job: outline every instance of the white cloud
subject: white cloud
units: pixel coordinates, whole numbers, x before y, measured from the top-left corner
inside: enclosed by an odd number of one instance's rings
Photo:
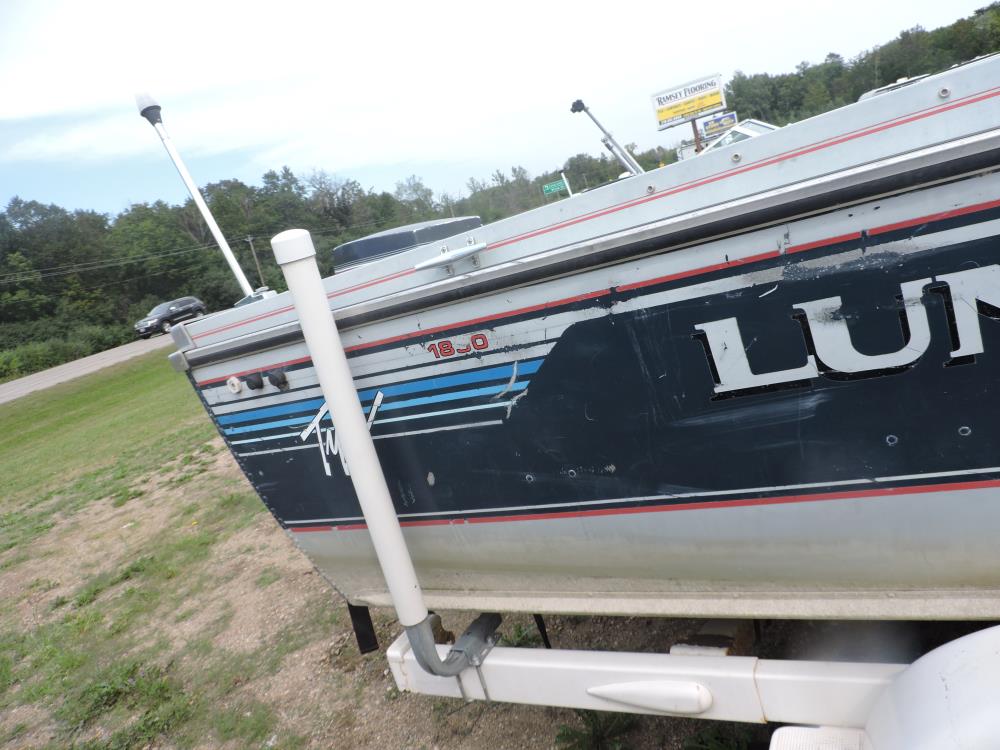
[[[876,15],[861,0],[716,4],[699,21],[673,4],[624,0],[612,6],[596,2],[416,3],[200,2],[185,0],[150,5],[134,0],[2,4],[0,14],[0,161],[21,164],[37,160],[105,162],[156,152],[160,145],[135,113],[131,97],[137,87],[150,90],[163,104],[166,124],[182,152],[192,159],[239,150],[263,169],[287,163],[294,168],[323,167],[335,172],[380,164],[477,161],[501,166],[556,163],[572,152],[599,150],[598,134],[582,116],[568,113],[571,100],[582,97],[621,141],[665,145],[682,134],[656,134],[648,95],[655,90],[713,71],[786,71],[802,60],[820,61],[830,50],[852,55],[917,23],[933,27],[970,13],[982,0],[944,5],[934,0],[881,5]]]

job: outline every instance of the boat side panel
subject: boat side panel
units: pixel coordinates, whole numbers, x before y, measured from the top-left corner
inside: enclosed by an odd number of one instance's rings
[[[1000,235],[1000,215],[988,200],[997,194],[998,177],[990,176],[833,214],[808,226],[790,225],[771,251],[760,236],[730,240],[687,253],[709,260],[760,241],[760,252],[741,251],[746,263],[703,264],[700,274],[665,273],[657,264],[683,262],[655,258],[516,292],[380,326],[359,333],[352,360],[384,469],[422,577],[431,589],[460,591],[516,574],[528,589],[601,592],[600,580],[628,580],[636,594],[672,590],[680,580],[716,593],[763,581],[780,588],[859,585],[886,590],[1000,586],[1000,561],[993,540],[999,527],[997,427],[984,417],[1000,406],[993,382],[1000,350],[999,295],[990,273]],[[226,363],[194,373],[220,429],[263,498],[319,565],[350,594],[378,589],[366,533],[307,361],[288,352],[265,351],[228,366],[253,370],[284,363],[294,390],[226,399],[222,392]],[[975,318],[983,350],[958,361],[958,286],[941,278],[973,269],[983,297]],[[895,365],[854,372],[839,371],[823,360],[884,362],[899,351]],[[714,340],[704,332],[722,321],[737,321],[739,336]],[[743,389],[726,380],[729,356],[744,366]],[[828,241],[795,244],[795,237],[828,230]],[[841,328],[848,332],[849,346],[827,347]],[[435,315],[461,323],[435,332]],[[810,361],[817,362],[814,377],[801,376]],[[816,301],[825,301],[822,316],[810,315]],[[421,334],[400,340],[404,327]]]

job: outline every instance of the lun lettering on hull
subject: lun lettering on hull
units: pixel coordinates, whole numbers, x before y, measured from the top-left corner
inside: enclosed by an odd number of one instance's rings
[[[952,303],[949,307],[952,329],[957,335],[957,348],[950,353],[953,359],[982,353],[984,349],[980,324],[979,303],[1000,309],[1000,265],[992,265],[906,282],[901,285],[901,295],[909,338],[900,349],[877,355],[864,354],[855,349],[845,315],[840,314],[843,300],[838,296],[794,304],[793,311],[803,313],[813,345],[813,352],[808,351],[803,341],[803,365],[789,369],[758,373],[752,372],[737,318],[733,317],[694,325],[704,338],[716,381],[715,394],[728,394],[812,379],[819,376],[821,365],[826,371],[862,375],[909,367],[925,354],[930,344],[931,335],[927,312],[923,299],[924,288],[933,283],[944,284]]]

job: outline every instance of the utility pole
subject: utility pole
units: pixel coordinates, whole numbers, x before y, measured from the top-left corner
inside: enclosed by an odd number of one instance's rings
[[[261,287],[266,286],[263,277],[257,254],[256,253],[253,243],[253,236],[248,235],[246,239],[250,247],[257,270]]]

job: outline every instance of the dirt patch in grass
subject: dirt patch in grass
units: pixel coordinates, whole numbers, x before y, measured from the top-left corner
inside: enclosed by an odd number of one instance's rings
[[[0,600],[14,602],[19,626],[25,628],[35,627],[57,617],[60,604],[72,602],[95,574],[117,563],[127,564],[141,556],[140,551],[145,549],[172,524],[183,524],[185,503],[173,484],[178,476],[184,476],[189,470],[174,460],[154,474],[136,479],[134,496],[123,504],[115,497],[104,497],[89,504],[85,510],[68,514],[52,511],[51,528],[32,545],[30,556],[18,565],[10,566],[0,577]],[[205,474],[214,480],[210,485],[223,484],[242,485],[242,477],[235,462],[225,449],[220,438],[199,447],[212,463]],[[195,497],[202,502],[211,503],[212,498],[198,493]]]
[[[8,747],[22,747],[29,748],[45,746],[58,736],[57,727],[47,712],[37,706],[29,705],[13,705],[0,712],[0,746]]]
[[[233,616],[228,626],[212,641],[217,647],[246,654],[261,647],[272,633],[288,629],[305,617],[310,601],[322,599],[334,600],[334,594],[306,558],[291,545],[269,515],[262,514],[255,522],[220,544],[216,552],[218,573],[226,579],[225,597],[233,606]]]

